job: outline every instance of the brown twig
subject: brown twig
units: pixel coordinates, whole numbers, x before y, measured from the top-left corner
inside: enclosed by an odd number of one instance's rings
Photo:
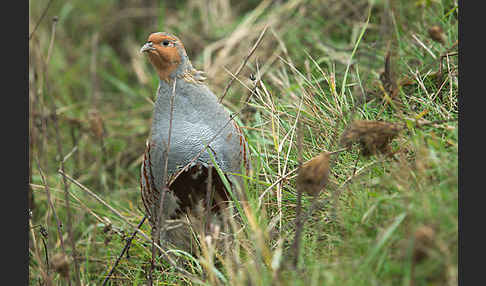
[[[125,217],[119,212],[86,187],[70,176],[61,170],[57,171],[62,175],[68,180],[72,182],[82,190],[87,193],[109,209],[112,212],[119,217],[134,229],[137,227],[134,225]],[[177,265],[161,247],[156,242],[155,245],[163,254],[169,263],[178,271],[187,277],[195,281],[199,281],[197,278],[185,270],[177,266]],[[154,240],[152,239],[138,228],[138,233],[150,243]]]
[[[32,225],[32,221],[33,220],[29,219],[29,228],[31,235],[32,236],[28,239],[31,240],[33,246],[33,250],[34,256],[35,256],[37,261],[39,261],[38,266],[42,277],[47,277],[47,275],[44,270],[41,263],[42,259],[39,253],[36,236],[34,229],[38,226],[34,226]]]
[[[296,229],[295,234],[294,241],[292,246],[294,251],[293,268],[297,270],[300,251],[300,239],[302,231],[303,226],[302,213],[302,195],[303,191],[299,186],[297,189],[297,201],[295,225]],[[298,132],[297,141],[297,156],[299,167],[300,169],[302,165],[302,134],[300,121],[297,131]]]
[[[77,177],[79,173],[80,168],[79,167],[79,151],[76,151],[73,155],[73,176]],[[73,146],[78,146],[78,142],[79,134],[78,136],[76,130],[78,130],[80,128],[75,125],[71,125],[70,128],[71,137]]]
[[[105,278],[102,284],[104,286],[105,286],[112,274],[113,274],[114,270],[118,264],[125,253],[126,252],[127,252],[132,242],[138,231],[145,221],[147,217],[147,215],[146,214],[138,225],[135,231],[133,232],[131,236],[127,241],[125,245],[125,246],[115,262],[107,276]]]
[[[224,90],[223,94],[219,100],[219,103],[221,103],[228,91],[234,80],[239,74],[249,59],[255,51],[258,46],[260,43],[268,27],[268,25],[266,25],[263,30],[256,42],[236,72],[234,76],[230,80],[226,86]]]
[[[116,215],[122,219],[128,224],[133,227],[136,227],[130,223],[127,218],[126,218],[119,212],[104,201],[98,196],[93,192],[73,178],[64,172],[63,170],[59,169],[58,172],[60,174],[65,178],[76,185],[77,186],[82,190],[87,193],[98,201],[105,206]]]
[[[458,56],[458,52],[452,52],[450,53],[446,53],[440,56],[439,61],[439,72],[438,70],[439,75],[442,75],[442,66],[443,60],[444,58],[448,58],[450,56]]]
[[[155,235],[151,235],[157,239],[152,240],[160,244],[160,240],[161,222],[164,221],[165,223],[165,218],[163,218],[163,204],[165,197],[166,193],[169,191],[167,182],[168,171],[167,173],[169,155],[171,140],[173,117],[174,100],[176,95],[175,91],[177,82],[177,79],[174,80],[170,102],[169,127],[168,131],[167,146],[165,150],[165,163],[162,183],[164,184],[163,189],[160,193],[159,207],[156,219],[155,231]],[[156,249],[153,241],[152,248],[152,253],[151,266],[149,274],[149,285],[153,285],[153,280],[152,273],[155,266],[155,261]]]
[[[56,222],[57,229],[60,242],[61,250],[62,248],[63,253],[67,255],[67,254],[65,250],[64,241],[61,229],[62,227],[61,222],[60,222],[53,204],[51,198],[50,188],[49,187],[46,181],[46,179],[39,162],[37,156],[36,158],[36,163],[43,183],[45,188],[48,202],[50,208],[52,209],[54,218]]]
[[[72,216],[70,204],[69,199],[69,185],[67,181],[63,175],[64,194],[65,198],[65,202],[67,217],[67,230],[70,244],[72,251],[72,255],[75,268],[76,285],[81,286],[80,280],[79,273],[79,265],[76,258],[75,242],[72,230]],[[60,158],[60,168],[63,172],[65,168],[63,160],[64,156],[63,155],[62,144],[59,132],[59,128],[57,120],[57,117],[54,117],[53,121],[55,132],[56,141],[57,147],[57,151]]]
[[[78,262],[76,258],[76,251],[74,238],[72,230],[72,217],[70,205],[69,200],[69,194],[68,183],[64,177],[63,178],[64,192],[67,217],[67,229],[69,240],[71,245],[73,261],[75,270],[75,279],[76,285],[80,286],[79,266]],[[64,171],[65,167],[64,166],[62,143],[59,132],[59,126],[57,118],[57,108],[53,99],[51,102],[51,108],[53,125],[55,132],[55,137],[57,148],[57,152],[59,157],[61,170]],[[57,17],[54,17],[53,19],[51,39],[46,62],[45,67],[45,81],[47,94],[51,95],[50,90],[48,72],[48,67],[52,53],[52,49],[55,37],[56,27],[57,21]]]
[[[35,26],[33,30],[30,34],[29,37],[29,42],[30,40],[37,29],[41,21],[42,21],[46,14],[52,2],[52,0],[50,0],[47,4],[42,13],[41,16]]]
[[[290,175],[291,175],[297,171],[298,171],[298,167],[290,171],[286,174],[282,176],[265,189],[259,197],[259,201],[258,206],[260,208],[262,204],[262,200],[265,194],[271,190],[271,189],[282,181],[288,179]]]
[[[46,264],[46,276],[47,278],[46,285],[52,285],[52,279],[49,273],[49,258],[47,245],[46,240],[48,237],[48,233],[44,226],[40,225],[40,229],[41,237],[44,248]]]
[[[399,118],[403,120],[408,120],[412,122],[414,125],[414,127],[420,128],[426,126],[432,126],[437,128],[440,127],[436,125],[440,124],[457,121],[459,120],[456,118],[445,119],[443,120],[430,121],[423,119],[419,119],[404,117]],[[400,130],[403,130],[407,129],[407,123],[400,123]],[[452,127],[451,126],[447,126],[444,128],[448,129]]]
[[[91,124],[92,130],[101,130],[101,132],[95,132],[95,136],[97,140],[100,147],[101,154],[98,158],[99,165],[98,167],[101,173],[105,173],[107,168],[107,153],[104,139],[106,130],[105,130],[101,115],[100,114],[97,107],[100,106],[100,99],[99,84],[97,62],[99,46],[99,39],[100,33],[98,32],[92,36],[91,40],[91,44],[90,73],[91,88],[90,101],[91,108],[88,112],[89,120]],[[111,179],[107,184],[102,184],[104,188],[113,188],[114,183]]]
[[[419,127],[430,125],[433,125],[445,123],[456,121],[459,120],[456,118],[451,119],[439,120],[433,121],[429,121],[421,120],[416,123],[416,126]]]

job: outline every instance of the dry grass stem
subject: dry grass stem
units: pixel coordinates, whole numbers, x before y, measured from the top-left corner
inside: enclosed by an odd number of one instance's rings
[[[395,78],[395,74],[393,70],[391,59],[391,51],[389,50],[386,55],[385,58],[385,66],[384,70],[380,75],[380,79],[382,83],[385,90],[392,99],[396,99],[397,96],[399,91],[398,88],[397,82]]]
[[[156,215],[155,221],[156,225],[153,228],[152,235],[153,239],[152,244],[152,250],[151,267],[149,273],[149,285],[153,285],[153,278],[152,273],[155,267],[155,259],[156,253],[155,242],[160,243],[160,232],[162,227],[161,222],[166,220],[163,211],[163,205],[166,193],[169,191],[167,180],[167,172],[168,162],[170,150],[172,129],[173,119],[173,112],[175,95],[175,91],[177,80],[175,77],[173,84],[172,91],[170,102],[169,125],[168,134],[167,145],[165,151],[165,157],[163,179],[164,189],[159,192],[160,196],[159,201],[159,205],[157,209],[158,211]],[[165,223],[164,228],[165,230]]]
[[[308,284],[345,285],[383,283],[457,285],[457,133],[459,70],[457,45],[458,6],[454,3],[414,3],[410,1],[345,1],[263,0],[256,3],[227,0],[170,2],[156,1],[99,1],[90,6],[80,0],[61,3],[51,1],[32,1],[29,6],[29,186],[32,210],[29,217],[29,276],[31,285],[264,285]],[[140,168],[147,156],[144,138],[151,138],[154,102],[153,85],[160,80],[150,64],[138,53],[147,33],[165,31],[180,36],[192,65],[207,74],[207,84],[230,115],[201,146],[174,174],[161,171],[152,211],[147,212],[140,197]],[[167,215],[168,192],[204,153],[218,157],[211,147],[229,124],[239,124],[251,156],[249,172],[222,173],[220,168],[209,168],[194,208],[176,210],[175,218]],[[169,138],[165,137],[162,170],[174,148],[175,125],[167,121]],[[171,121],[177,110],[175,89],[170,85],[166,119]],[[221,182],[232,198],[223,205],[211,186]],[[58,14],[59,22],[48,21]]]
[[[231,78],[229,83],[226,86],[224,90],[223,94],[219,100],[220,104],[222,102],[234,80],[239,74],[249,59],[253,54],[262,40],[265,33],[268,28],[268,24],[263,30],[260,35],[256,42],[249,52],[247,56],[244,59],[242,63],[235,73],[234,77]]]
[[[76,285],[81,286],[80,276],[80,272],[79,265],[76,259],[76,250],[74,237],[72,229],[72,216],[70,204],[69,199],[69,186],[66,180],[67,179],[63,179],[64,193],[66,210],[67,216],[67,220],[66,224],[67,228],[68,236],[71,248],[74,266],[75,277],[75,281]],[[57,151],[59,157],[60,163],[60,168],[63,172],[65,168],[63,158],[64,158],[63,151],[62,140],[60,136],[59,130],[59,126],[57,118],[57,108],[55,102],[51,100],[51,105],[52,121],[54,126]],[[45,76],[45,81],[47,94],[51,95],[50,84],[49,80],[48,71],[49,61],[52,53],[52,49],[56,33],[57,17],[53,19],[52,28],[51,38],[50,43],[50,48],[48,52],[47,61],[45,65],[46,69]],[[69,280],[69,284],[71,283]]]
[[[46,4],[46,6],[43,11],[33,30],[30,34],[29,37],[29,42],[30,40],[36,31],[39,25],[45,16],[50,6],[53,1],[52,0],[48,0],[50,1]]]
[[[105,278],[102,284],[104,286],[105,286],[107,282],[108,282],[116,267],[123,256],[128,250],[135,236],[138,232],[138,231],[145,221],[147,217],[148,216],[144,216],[140,223],[138,225],[136,229],[127,241],[125,245],[125,246],[120,254],[114,264]]]
[[[60,174],[68,180],[75,184],[77,186],[82,190],[87,193],[98,201],[123,220],[132,227],[135,228],[135,226],[131,224],[129,220],[118,211],[112,207],[97,195],[89,189],[67,174],[62,170],[58,170],[59,175]]]
[[[437,59],[437,56],[431,51],[429,47],[428,47],[418,38],[416,34],[412,34],[412,38],[421,46],[431,55],[433,59]]]

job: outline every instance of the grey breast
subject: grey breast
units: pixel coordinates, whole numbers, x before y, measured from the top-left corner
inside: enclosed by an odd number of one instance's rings
[[[213,165],[208,151],[214,152],[215,159],[219,167],[225,172],[234,172],[239,173],[241,169],[240,141],[239,134],[230,120],[229,114],[217,100],[216,96],[204,85],[199,85],[187,82],[179,78],[176,83],[172,121],[171,141],[169,150],[168,171],[168,177],[190,162],[208,143],[210,147],[200,155],[196,162],[206,165]],[[151,143],[155,146],[151,150],[152,169],[157,189],[161,189],[163,185],[162,180],[169,132],[170,112],[170,99],[173,93],[171,85],[161,81],[159,85],[158,94],[155,105],[151,134]]]

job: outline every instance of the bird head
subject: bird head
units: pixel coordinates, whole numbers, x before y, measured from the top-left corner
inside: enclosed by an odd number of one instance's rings
[[[146,42],[139,52],[147,54],[150,61],[158,73],[160,79],[169,82],[174,76],[181,75],[187,70],[191,70],[192,66],[188,58],[184,47],[181,41],[175,36],[171,34],[163,32],[151,33]]]

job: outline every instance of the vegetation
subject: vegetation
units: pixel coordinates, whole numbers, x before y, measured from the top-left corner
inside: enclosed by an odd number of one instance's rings
[[[171,250],[170,261],[164,256],[157,258],[153,285],[458,285],[458,63],[457,59],[458,5],[455,0],[373,1],[358,0],[168,1],[114,1],[29,1],[29,89],[30,191],[31,203],[29,272],[32,285],[101,285],[144,215],[140,192],[140,166],[150,125],[158,78],[147,60],[138,51],[149,34],[156,31],[171,31],[182,40],[195,67],[206,72],[210,87],[219,98],[264,29],[263,38],[224,98],[223,103],[236,117],[245,132],[251,149],[253,171],[245,181],[244,191],[248,200],[239,210],[243,225],[230,241],[221,241],[194,230],[201,243],[201,254],[193,257]],[[130,247],[114,269],[107,285],[146,285],[151,256],[150,226],[144,222]],[[298,167],[321,154],[318,169]],[[309,191],[326,174],[330,175],[323,190]]]

